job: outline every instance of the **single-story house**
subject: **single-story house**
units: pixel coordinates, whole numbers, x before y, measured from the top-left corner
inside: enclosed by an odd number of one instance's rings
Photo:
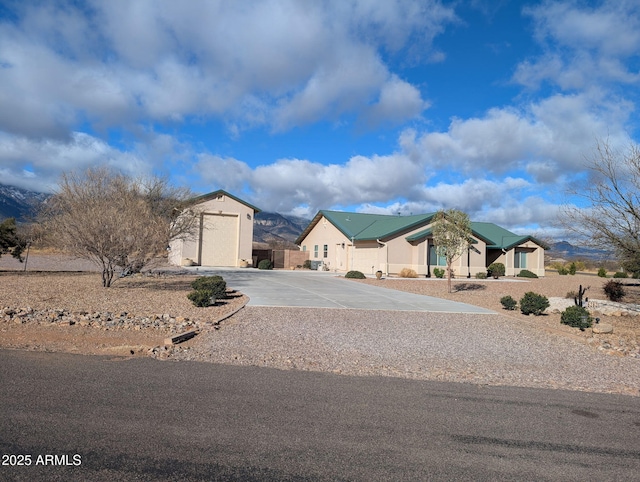
[[[323,210],[318,212],[296,241],[302,251],[310,251],[309,259],[323,262],[331,271],[344,272],[354,269],[370,275],[379,270],[387,274],[399,273],[403,268],[413,269],[420,275],[431,277],[434,268],[446,266],[445,258],[438,256],[433,242],[432,227],[436,213],[405,216],[366,214]],[[544,256],[545,244],[531,236],[520,236],[492,223],[471,222],[473,239],[468,252],[456,260],[452,266],[457,277],[470,277],[479,272],[485,272],[491,263],[500,262],[505,265],[507,276],[517,275],[523,268],[544,277]]]
[[[169,246],[169,262],[176,265],[184,265],[193,264],[205,266],[234,267],[244,266],[247,262],[251,265],[252,253],[254,214],[261,211],[256,207],[222,190],[218,190],[192,199],[188,208],[197,213],[199,218],[195,236],[185,239],[174,239]]]

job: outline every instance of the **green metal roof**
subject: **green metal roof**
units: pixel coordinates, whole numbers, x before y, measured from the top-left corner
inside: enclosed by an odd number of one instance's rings
[[[349,239],[361,241],[382,239],[390,237],[398,233],[426,224],[430,221],[436,213],[406,216],[381,215],[322,210],[316,214],[312,221],[298,238],[295,243],[299,244],[320,220],[323,216],[339,230]]]
[[[354,213],[347,212],[320,210],[296,241],[299,245],[307,235],[320,220],[323,216],[348,238],[360,241],[384,239],[409,230],[428,225],[433,219],[436,213],[406,216],[400,216]],[[488,249],[509,249],[530,240],[546,249],[547,245],[531,236],[519,236],[493,223],[477,222],[470,222],[473,235],[485,241]],[[416,241],[432,235],[432,228],[429,227],[404,238],[409,242]]]
[[[532,236],[523,236],[517,235],[493,223],[477,222],[472,222],[471,225],[473,233],[481,237],[487,244],[487,248],[503,249],[507,250],[513,247],[524,243],[528,241],[532,241],[547,250],[548,247],[545,243],[538,240]]]

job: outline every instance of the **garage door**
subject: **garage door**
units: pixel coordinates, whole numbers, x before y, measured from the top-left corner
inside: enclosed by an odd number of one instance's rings
[[[239,219],[237,215],[204,214],[203,219],[202,248],[201,255],[201,265],[206,266],[236,266],[238,253],[237,252],[239,241],[238,223]]]

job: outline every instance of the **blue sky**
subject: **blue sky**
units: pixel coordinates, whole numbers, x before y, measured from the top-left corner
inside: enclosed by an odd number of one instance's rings
[[[591,156],[599,138],[622,150],[639,139],[638,110],[640,79],[640,5],[637,0],[571,1],[302,0],[227,1],[201,0],[3,1],[0,5],[0,183],[51,192],[62,172],[104,164],[132,175],[167,174],[173,183],[203,193],[223,188],[265,210],[312,217],[319,208],[394,214],[415,214],[451,208],[464,209],[473,220],[494,222],[520,233],[560,234],[553,226],[560,205],[574,201],[564,195],[565,189],[584,178],[584,158]]]

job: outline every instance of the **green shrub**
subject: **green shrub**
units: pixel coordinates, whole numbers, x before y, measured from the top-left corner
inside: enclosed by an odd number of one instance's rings
[[[559,275],[567,275],[569,274],[569,270],[566,267],[562,266],[557,269]]]
[[[351,271],[350,271],[345,274],[345,278],[360,279],[365,279],[366,277],[362,272],[354,270],[353,270]]]
[[[490,264],[487,270],[488,271],[488,275],[495,278],[506,275],[505,274],[505,265],[502,263],[497,262]]]
[[[500,299],[500,302],[505,310],[513,310],[517,307],[517,303],[515,299],[513,299],[510,295],[506,295]]]
[[[302,266],[305,269],[311,269],[311,260],[305,260]]]
[[[533,292],[527,292],[520,301],[520,309],[522,313],[526,315],[533,314],[537,316],[542,314],[550,305],[547,297],[542,295],[537,294]]]
[[[583,331],[587,328],[591,327],[593,321],[589,314],[588,310],[583,307],[574,305],[567,308],[561,315],[561,323],[573,327],[578,328]]]
[[[216,276],[203,276],[197,278],[191,282],[191,286],[194,290],[187,295],[188,299],[191,300],[194,305],[200,307],[206,307],[216,303],[216,299],[221,299],[226,297],[226,281],[220,276],[214,275]]]
[[[273,266],[270,260],[266,259],[262,259],[258,264],[258,269],[265,270],[269,270],[273,269]]]
[[[619,271],[614,273],[613,278],[621,279],[628,278],[628,274],[625,272],[621,272]]]
[[[487,277],[487,273],[485,272],[477,272],[475,276],[476,279],[486,279]]]
[[[626,294],[623,284],[621,282],[613,280],[609,280],[608,282],[603,285],[603,290],[609,300],[616,302],[621,300]]]
[[[522,269],[517,276],[519,277],[530,278],[538,278],[538,275],[528,270],[524,269]]]
[[[215,303],[215,299],[212,297],[212,293],[207,290],[196,290],[191,292],[187,295],[188,299],[197,307],[207,307]]]
[[[445,270],[443,269],[438,268],[434,268],[433,272],[436,277],[439,278],[444,278]]]
[[[569,266],[568,271],[570,275],[575,275],[577,270],[577,267],[575,262],[571,262]]]
[[[597,274],[599,276],[597,277],[607,278],[607,271],[604,267],[600,267]]]
[[[202,276],[197,278],[191,282],[191,287],[195,290],[204,290],[211,289],[211,287],[215,286],[218,281],[223,281],[223,277],[216,275],[212,276]]]

